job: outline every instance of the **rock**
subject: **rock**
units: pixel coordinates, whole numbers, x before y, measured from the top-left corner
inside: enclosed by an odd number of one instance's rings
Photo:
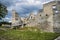
[[[7,30],[4,28],[0,28],[0,30],[5,31]]]
[[[53,40],[60,40],[60,36],[57,38]]]

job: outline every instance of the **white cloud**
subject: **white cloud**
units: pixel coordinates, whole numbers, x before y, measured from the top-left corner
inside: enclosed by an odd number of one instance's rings
[[[10,10],[14,9],[14,6],[11,6],[7,8],[8,11],[12,11]]]
[[[9,18],[8,17],[4,18],[8,20]]]
[[[16,2],[16,6],[25,5],[41,5],[41,1],[39,0],[23,0],[23,2]]]
[[[5,21],[11,21],[11,18],[6,17],[2,19]]]
[[[8,21],[11,22],[13,21]]]

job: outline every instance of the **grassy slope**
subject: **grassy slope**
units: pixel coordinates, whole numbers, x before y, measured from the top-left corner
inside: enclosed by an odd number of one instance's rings
[[[21,31],[23,30],[9,30],[5,31],[0,31],[0,38],[3,38],[7,40],[52,40],[58,36],[60,35],[60,34],[54,33],[49,33],[45,32],[41,33],[40,31],[35,31],[25,30]]]

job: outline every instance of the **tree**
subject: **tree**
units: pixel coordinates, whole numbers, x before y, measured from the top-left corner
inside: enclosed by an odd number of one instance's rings
[[[0,19],[4,18],[7,14],[8,10],[7,12],[7,7],[4,5],[0,3]]]

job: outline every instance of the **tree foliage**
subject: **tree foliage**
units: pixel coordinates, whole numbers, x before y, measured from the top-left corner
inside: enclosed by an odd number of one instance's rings
[[[0,19],[4,18],[7,14],[8,10],[7,12],[7,7],[4,5],[0,3]]]

